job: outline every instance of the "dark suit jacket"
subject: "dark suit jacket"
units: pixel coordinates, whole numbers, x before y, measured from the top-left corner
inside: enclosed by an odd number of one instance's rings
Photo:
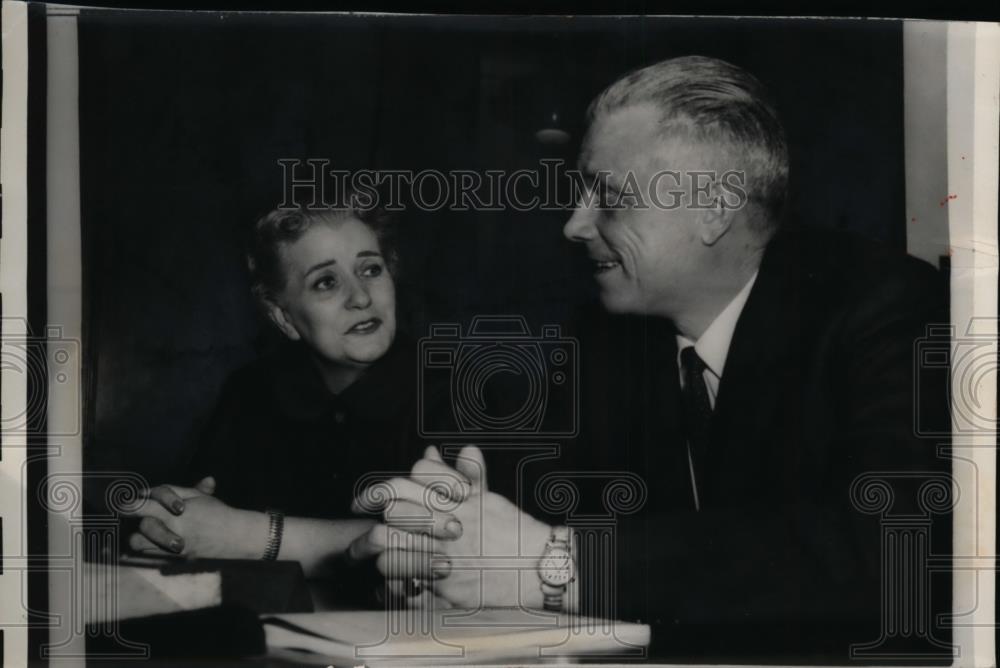
[[[837,233],[792,229],[771,241],[732,341],[717,398],[706,464],[699,470],[701,511],[694,512],[679,412],[677,353],[672,324],[651,318],[606,318],[581,329],[584,435],[576,451],[584,467],[636,473],[645,481],[645,502],[639,511],[615,516],[615,562],[589,548],[580,553],[584,610],[652,623],[654,657],[712,661],[849,661],[850,645],[879,640],[882,626],[882,552],[887,518],[909,513],[932,530],[935,551],[948,552],[950,535],[947,514],[930,515],[918,502],[918,485],[949,470],[947,460],[937,456],[938,439],[915,436],[917,419],[947,425],[946,388],[941,375],[921,377],[915,370],[915,352],[930,323],[947,322],[946,286],[940,274],[922,262]],[[858,510],[875,488],[856,489],[864,498],[852,500],[852,484],[861,474],[888,472],[895,499],[882,516]],[[936,576],[932,607],[948,611],[950,580]],[[897,633],[891,642],[921,649],[927,640]],[[605,587],[616,593],[609,598],[598,594]]]

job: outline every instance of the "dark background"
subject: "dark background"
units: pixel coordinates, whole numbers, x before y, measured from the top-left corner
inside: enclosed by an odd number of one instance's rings
[[[591,97],[623,72],[664,58],[695,53],[723,58],[749,69],[773,91],[788,132],[792,156],[793,216],[803,222],[853,230],[904,249],[902,42],[899,22],[601,18],[268,16],[84,11],[80,21],[80,93],[88,396],[86,444],[89,465],[139,471],[153,482],[176,481],[225,376],[255,356],[267,334],[252,304],[238,246],[242,227],[282,201],[280,158],[327,158],[340,169],[536,169],[540,158],[575,159],[583,110]],[[524,313],[533,327],[562,321],[589,298],[592,279],[560,232],[569,212],[410,212],[399,220],[405,269],[401,282],[411,300],[411,333],[423,336],[429,322],[465,320],[478,313]],[[542,146],[533,135],[554,111],[573,140],[561,149]]]

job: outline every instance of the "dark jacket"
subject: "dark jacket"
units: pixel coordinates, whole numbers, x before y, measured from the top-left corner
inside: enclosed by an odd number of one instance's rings
[[[920,438],[916,424],[948,425],[944,377],[925,375],[915,362],[929,323],[947,323],[946,283],[925,263],[840,234],[802,229],[783,232],[769,243],[756,281],[735,330],[717,398],[706,464],[699,470],[701,511],[694,511],[682,428],[675,333],[670,323],[652,318],[607,318],[582,330],[584,400],[583,433],[578,452],[592,468],[633,473],[644,481],[644,503],[614,515],[614,547],[604,553],[583,551],[585,610],[652,623],[654,656],[699,661],[849,661],[850,646],[880,639],[884,611],[881,595],[890,577],[920,578],[915,571],[883,573],[882,558],[887,519],[909,514],[932,534],[933,544],[923,548],[946,555],[951,537],[947,514],[933,514],[920,499],[920,483],[947,480],[949,461],[936,455],[941,438]],[[859,476],[879,473],[893,489],[894,499],[882,513],[870,514],[881,492]],[[946,574],[935,578],[932,605],[937,612],[950,609],[950,581]],[[901,646],[934,651],[921,634],[911,631]],[[594,593],[605,586],[616,595],[602,600]],[[918,614],[930,623],[929,607]]]
[[[385,356],[372,365],[356,382],[339,395],[329,393],[305,348],[291,343],[236,372],[227,380],[190,469],[192,481],[211,474],[217,480],[216,496],[234,507],[261,510],[274,507],[292,515],[326,518],[351,518],[350,505],[359,485],[371,475],[406,474],[421,455],[422,445],[416,431],[416,363],[413,347],[408,341],[397,341]]]

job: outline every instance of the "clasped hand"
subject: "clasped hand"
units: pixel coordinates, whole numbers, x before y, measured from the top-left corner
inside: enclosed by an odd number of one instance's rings
[[[407,596],[411,605],[424,605],[430,601],[468,608],[498,606],[543,607],[536,566],[551,532],[549,526],[524,512],[506,498],[488,490],[483,453],[473,445],[460,451],[454,468],[446,464],[435,447],[429,447],[411,469],[410,475],[372,484],[361,492],[351,505],[354,513],[379,514],[381,522],[360,525],[360,535],[343,527],[327,526],[322,530],[342,532],[349,558],[360,561],[374,558],[389,587],[399,595],[413,594],[412,582],[420,582],[425,591],[419,596]],[[138,531],[129,537],[130,548],[141,552],[207,558],[259,559],[267,547],[268,521],[266,514],[232,508],[213,496],[215,484],[209,477],[190,488],[168,485],[155,486],[123,514],[141,518]]]
[[[542,600],[536,568],[550,533],[550,527],[519,509],[513,502],[487,489],[485,461],[482,452],[474,446],[465,446],[458,456],[455,469],[447,465],[433,445],[413,467],[409,478],[396,478],[370,485],[353,501],[352,510],[359,513],[381,513],[382,520],[351,544],[348,555],[357,560],[375,557],[377,566],[394,592],[404,594],[411,590],[405,584],[415,580],[426,584],[430,594],[458,607],[522,606],[541,608]],[[411,597],[410,604],[419,605],[430,599],[426,597]]]

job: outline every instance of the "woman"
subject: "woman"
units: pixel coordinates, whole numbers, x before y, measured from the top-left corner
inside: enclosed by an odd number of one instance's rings
[[[195,557],[299,560],[309,575],[335,559],[373,523],[367,519],[351,518],[350,505],[356,491],[382,474],[405,472],[420,455],[421,446],[416,437],[415,361],[410,344],[397,340],[395,282],[397,263],[386,222],[361,210],[275,210],[256,222],[247,256],[254,292],[264,312],[286,341],[280,350],[237,372],[228,380],[192,468],[192,480],[202,479],[192,488],[162,486],[149,491],[149,499],[135,514],[143,516],[139,532],[130,536],[130,547],[142,551],[165,551]]]

